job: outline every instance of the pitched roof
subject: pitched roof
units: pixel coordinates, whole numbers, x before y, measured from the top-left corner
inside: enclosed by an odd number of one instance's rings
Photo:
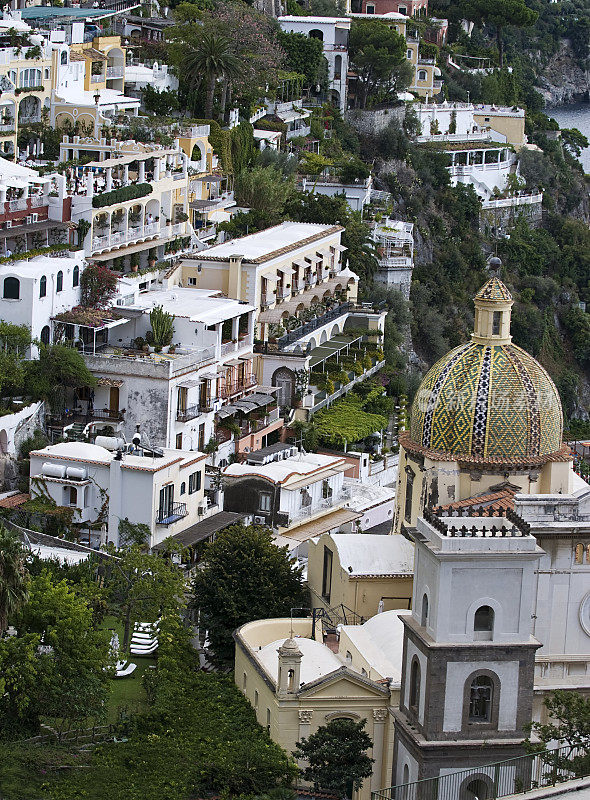
[[[488,514],[501,516],[508,509],[514,510],[515,504],[514,497],[516,493],[520,491],[520,487],[508,485],[502,488],[498,487],[496,491],[492,491],[478,495],[438,507],[438,509],[448,511],[464,509],[478,509],[485,510]]]
[[[504,283],[496,277],[492,277],[479,291],[476,295],[475,299],[498,301],[511,301],[512,297]]]

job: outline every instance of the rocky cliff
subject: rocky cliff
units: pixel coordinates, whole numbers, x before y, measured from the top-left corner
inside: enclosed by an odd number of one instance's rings
[[[590,71],[582,69],[577,61],[571,48],[569,40],[563,39],[558,50],[539,74],[537,88],[543,95],[548,105],[558,105],[588,100],[590,95]]]

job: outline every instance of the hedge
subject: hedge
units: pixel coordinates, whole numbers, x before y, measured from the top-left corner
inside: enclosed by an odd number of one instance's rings
[[[100,208],[115,204],[124,202],[146,196],[152,193],[153,187],[147,183],[141,183],[139,184],[133,184],[110,191],[93,197],[92,204],[94,208]]]
[[[366,412],[365,407],[375,402],[377,396],[383,393],[382,387],[370,392],[364,399],[354,392],[337,402],[331,408],[318,412],[314,418],[315,427],[318,437],[326,444],[333,447],[340,448],[361,440],[376,432],[386,428],[388,423],[388,418],[382,414]]]
[[[10,256],[5,256],[0,258],[0,264],[11,263],[15,261],[23,260],[37,256],[60,251],[76,251],[82,249],[77,245],[70,245],[66,243],[64,244],[56,244],[40,248],[31,249],[20,253],[14,253]]]

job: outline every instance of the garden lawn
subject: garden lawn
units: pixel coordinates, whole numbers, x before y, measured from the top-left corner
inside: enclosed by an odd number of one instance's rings
[[[110,692],[108,702],[106,723],[113,723],[119,720],[119,710],[123,710],[126,716],[143,712],[147,707],[146,696],[143,686],[142,678],[145,672],[156,664],[155,658],[136,657],[121,653],[120,660],[127,660],[137,664],[137,668],[132,675],[126,678],[113,678],[110,682]],[[120,620],[111,616],[106,616],[101,627],[108,630],[114,629],[118,634],[121,643],[123,639],[123,626]]]

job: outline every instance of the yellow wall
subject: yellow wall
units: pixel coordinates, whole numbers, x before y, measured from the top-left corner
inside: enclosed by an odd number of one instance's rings
[[[475,123],[482,127],[490,127],[495,131],[506,136],[507,142],[518,147],[525,143],[525,120],[524,116],[520,117],[489,114],[480,114],[474,113],[473,118]]]
[[[408,453],[400,446],[399,473],[394,520],[394,531],[399,533],[403,524],[414,526],[418,515],[423,511],[425,500],[437,494],[437,505],[445,505],[486,493],[494,486],[506,481],[519,487],[523,494],[553,493],[571,493],[573,482],[571,462],[548,462],[539,468],[517,470],[509,466],[499,467],[497,471],[484,471],[478,472],[474,469],[460,468],[456,461],[434,461],[425,456],[414,456]],[[411,520],[405,519],[405,505],[407,489],[407,479],[406,466],[412,469],[415,474],[413,482]]]
[[[334,717],[348,716],[356,720],[367,719],[366,731],[374,742],[382,739],[383,747],[369,754],[376,758],[373,779],[366,779],[360,791],[355,793],[354,800],[370,800],[371,791],[390,784],[393,743],[393,716],[389,713],[392,705],[399,705],[399,690],[394,690],[389,697],[366,685],[360,685],[343,674],[305,697],[277,698],[274,689],[275,675],[271,687],[249,654],[259,647],[289,635],[290,619],[257,620],[241,628],[236,640],[235,683],[244,694],[256,712],[257,720],[264,728],[268,725],[271,738],[288,752],[292,752],[301,738],[312,734]],[[311,632],[311,620],[294,620],[296,636],[303,635],[302,626]]]
[[[413,581],[412,576],[405,578],[369,578],[363,577],[351,578],[346,565],[341,565],[337,549],[330,534],[325,534],[308,542],[308,584],[311,594],[311,601],[313,606],[338,608],[342,604],[366,620],[378,613],[379,602],[383,599],[385,611],[396,609],[409,609],[411,602]],[[333,553],[331,590],[329,604],[322,598],[324,547],[328,547]]]

